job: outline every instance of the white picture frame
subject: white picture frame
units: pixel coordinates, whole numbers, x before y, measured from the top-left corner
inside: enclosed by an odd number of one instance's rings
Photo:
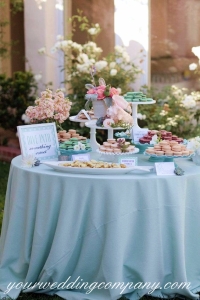
[[[44,123],[40,124],[37,124],[17,126],[17,128],[19,140],[21,151],[21,153],[23,157],[27,157],[29,155],[34,155],[36,159],[43,160],[58,160],[59,150],[59,146],[56,128],[55,123]]]

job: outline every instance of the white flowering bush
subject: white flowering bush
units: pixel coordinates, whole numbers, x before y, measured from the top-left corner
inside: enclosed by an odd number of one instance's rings
[[[131,61],[129,56],[124,47],[119,46],[115,46],[114,51],[107,56],[103,58],[103,50],[95,43],[95,39],[101,30],[99,24],[90,24],[87,18],[79,11],[79,14],[70,18],[74,29],[74,23],[79,23],[79,28],[87,33],[88,37],[88,41],[83,44],[79,44],[73,41],[73,39],[65,39],[61,36],[58,36],[56,42],[51,50],[54,53],[58,51],[64,54],[65,58],[65,63],[64,70],[66,73],[66,82],[70,88],[68,96],[73,103],[71,113],[76,114],[84,107],[85,103],[84,96],[86,92],[85,85],[91,82],[91,69],[95,68],[96,72],[94,78],[97,82],[101,77],[113,87],[118,88],[123,94],[129,90],[129,85],[135,81],[137,74],[141,73],[141,70]],[[46,52],[45,47],[38,50],[41,54]]]
[[[139,124],[150,129],[155,129],[159,130],[164,129],[184,138],[190,138],[200,134],[200,128],[199,124],[200,116],[200,92],[195,91],[191,92],[185,88],[179,88],[175,86],[169,86],[164,88],[161,92],[157,92],[154,90],[146,90],[147,94],[154,99],[157,100],[155,105],[149,105],[139,106],[138,109],[140,114],[145,115],[146,119],[139,118]]]
[[[189,150],[193,150],[195,152],[199,155],[200,155],[200,136],[196,136],[198,137],[193,138],[188,141],[187,147]]]

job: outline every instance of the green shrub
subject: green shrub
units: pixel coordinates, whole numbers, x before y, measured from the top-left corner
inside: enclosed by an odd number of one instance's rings
[[[37,86],[34,79],[34,75],[30,72],[15,72],[12,78],[7,78],[5,74],[0,74],[0,127],[7,129],[11,129],[15,130],[16,126],[24,124],[21,118],[25,111],[27,107],[33,103],[36,97]]]

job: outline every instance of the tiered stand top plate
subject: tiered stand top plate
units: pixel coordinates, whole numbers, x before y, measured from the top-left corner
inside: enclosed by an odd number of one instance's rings
[[[127,103],[138,104],[153,104],[157,101],[153,100],[151,101],[136,101],[138,102],[134,101],[127,101]]]
[[[98,126],[96,126],[96,121],[98,120],[92,120],[85,123],[86,128],[87,127],[96,129],[107,130],[120,130],[125,128],[119,127],[114,127],[116,128],[111,127],[109,128]]]
[[[89,122],[92,120],[85,119],[80,119],[76,117],[78,116],[71,116],[69,117],[70,121],[77,122],[81,123],[79,122],[86,123],[84,122]],[[93,120],[95,119],[91,119]]]

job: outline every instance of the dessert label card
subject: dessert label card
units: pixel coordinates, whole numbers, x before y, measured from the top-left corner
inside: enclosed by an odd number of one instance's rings
[[[42,124],[38,124],[28,125],[17,126],[17,128],[19,139],[22,156],[34,155],[36,159],[43,160],[57,160],[58,158],[58,150],[59,148],[56,128],[55,123],[46,123]]]
[[[88,154],[75,154],[77,155],[72,155],[72,161],[78,160],[81,161],[89,161],[90,159],[90,155]]]
[[[129,157],[125,158],[119,158],[119,163],[123,163],[124,164],[128,167],[133,167],[137,165],[138,158],[136,157]]]
[[[134,142],[139,142],[140,137],[141,138],[148,133],[148,129],[146,128],[143,129],[141,128],[137,129],[133,129],[132,135],[133,137]]]
[[[174,162],[162,162],[160,163],[155,163],[155,166],[157,175],[175,175],[174,171],[175,169],[175,167]]]

